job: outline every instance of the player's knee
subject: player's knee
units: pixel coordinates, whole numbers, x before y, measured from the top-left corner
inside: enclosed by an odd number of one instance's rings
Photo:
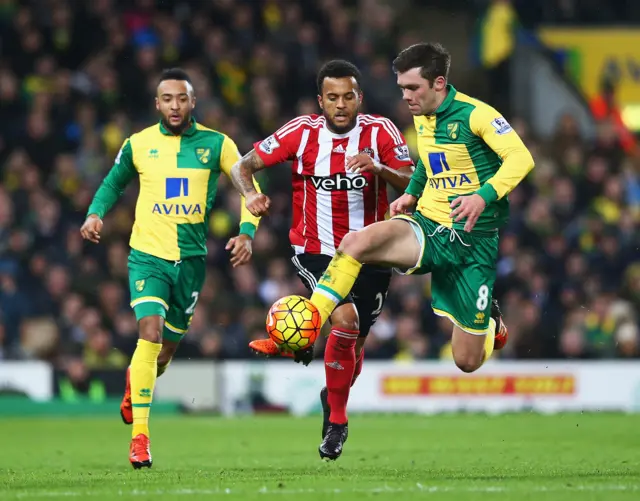
[[[363,259],[367,250],[367,239],[363,237],[362,232],[348,232],[342,240],[338,250],[339,250],[359,261]]]
[[[162,323],[163,325],[162,317],[158,316],[151,316],[140,319],[139,324],[139,338],[154,343],[162,343]]]
[[[482,364],[482,356],[478,356],[475,354],[468,352],[458,353],[457,355],[454,351],[454,360],[457,367],[462,371],[466,373],[471,373],[477,370]]]
[[[334,310],[331,317],[332,328],[343,329],[349,331],[355,331],[359,330],[359,318],[357,310],[352,302],[342,305]]]

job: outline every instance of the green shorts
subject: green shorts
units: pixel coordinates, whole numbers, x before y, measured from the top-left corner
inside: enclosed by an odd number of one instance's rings
[[[444,227],[417,212],[410,216],[401,215],[394,218],[409,221],[421,246],[421,254],[416,266],[408,270],[397,270],[404,274],[421,274],[432,273],[431,289],[433,310],[437,315],[448,317],[453,323],[466,332],[473,334],[485,334],[489,324],[492,294],[496,276],[496,267],[498,255],[499,236],[497,231],[468,233]]]
[[[165,319],[163,334],[164,339],[179,342],[187,332],[205,279],[206,262],[205,257],[195,257],[177,261],[166,260],[132,249],[128,261],[131,304],[138,322],[143,317],[158,315]]]

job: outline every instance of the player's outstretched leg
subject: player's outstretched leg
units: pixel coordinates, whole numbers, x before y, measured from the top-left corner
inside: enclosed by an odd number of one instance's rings
[[[355,232],[348,233],[343,239],[336,253],[318,284],[315,288],[310,300],[320,310],[322,323],[326,322],[334,310],[350,292],[360,272],[363,263],[385,265],[402,269],[408,269],[415,266],[421,255],[421,246],[410,224],[403,220],[394,219],[376,223]]]
[[[162,348],[158,357],[157,368],[157,377],[160,377],[167,369],[180,342],[178,342],[163,339]],[[120,405],[120,414],[123,421],[127,426],[133,424],[133,412],[131,399],[130,366],[126,372],[126,379],[124,395]]]

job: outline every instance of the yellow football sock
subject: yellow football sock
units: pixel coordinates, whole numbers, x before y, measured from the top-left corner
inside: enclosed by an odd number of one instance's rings
[[[157,377],[159,377],[163,374],[164,374],[170,364],[172,360],[173,359],[169,359],[165,364],[160,364],[162,363],[158,362],[157,367]]]
[[[338,304],[349,294],[359,274],[362,264],[352,257],[338,250],[315,288],[310,300],[320,311],[322,323],[324,324]]]
[[[130,364],[130,374],[131,394],[133,417],[133,424],[132,437],[142,434],[149,436],[149,430],[148,425],[151,403],[158,369],[157,364],[157,359],[162,347],[162,343],[153,343],[145,340],[139,339]]]
[[[485,338],[484,351],[483,364],[490,358],[494,350],[494,344],[496,328],[496,323],[494,319],[490,318],[489,322],[489,326]]]

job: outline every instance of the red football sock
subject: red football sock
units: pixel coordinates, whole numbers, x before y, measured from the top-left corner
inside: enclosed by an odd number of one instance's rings
[[[351,385],[352,388],[358,377],[362,371],[364,356],[364,348],[360,351],[360,356],[357,358],[355,368],[354,374],[352,378]]]
[[[330,422],[336,424],[347,424],[347,415],[346,410],[351,384],[354,376],[356,365],[355,346],[359,332],[334,328],[331,332],[326,345],[324,359],[325,363],[326,385],[328,392],[328,403],[331,409]]]

